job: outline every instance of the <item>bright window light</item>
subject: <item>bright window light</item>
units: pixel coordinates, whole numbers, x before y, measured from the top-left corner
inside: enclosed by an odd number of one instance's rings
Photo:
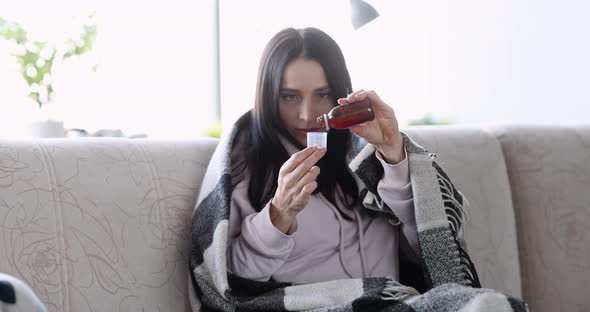
[[[184,0],[156,1],[137,1],[22,0],[0,5],[0,18],[17,23],[27,30],[28,36],[37,40],[50,41],[59,45],[76,37],[92,12],[97,26],[97,34],[94,48],[88,53],[70,58],[55,66],[52,78],[55,90],[54,98],[41,113],[36,102],[28,97],[28,86],[20,74],[19,65],[11,54],[16,48],[13,43],[0,39],[0,108],[4,112],[11,111],[10,118],[4,118],[0,125],[0,137],[27,136],[27,126],[34,121],[48,117],[64,122],[65,128],[81,128],[93,133],[100,129],[121,129],[126,135],[143,134],[156,138],[199,137],[214,124],[214,108],[212,88],[213,67],[210,61],[213,56],[212,7],[205,2]],[[33,69],[27,69],[27,74],[34,74]]]

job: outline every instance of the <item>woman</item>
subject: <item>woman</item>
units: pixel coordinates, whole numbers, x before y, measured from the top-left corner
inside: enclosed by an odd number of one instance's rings
[[[344,58],[337,44],[325,33],[313,28],[299,31],[288,29],[276,35],[270,43],[263,56],[259,74],[256,104],[252,114],[237,124],[243,137],[236,142],[242,146],[233,149],[242,152],[235,159],[236,169],[244,172],[233,180],[238,183],[232,194],[229,230],[230,246],[228,251],[229,269],[238,276],[263,281],[273,280],[306,283],[346,278],[357,278],[389,275],[398,277],[398,255],[414,259],[419,252],[418,247],[408,166],[394,111],[372,91],[357,91],[347,96],[346,91],[352,89]],[[361,208],[356,185],[345,158],[346,150],[350,148],[352,132],[376,147],[375,155],[382,164],[384,174],[379,183],[378,192],[384,201],[403,222],[392,225],[388,218],[378,217]],[[336,104],[344,105],[368,98],[373,102],[376,120],[345,130],[333,130],[329,132],[328,149],[306,148],[306,129],[317,128],[316,117],[330,111]],[[389,244],[379,243],[387,237]],[[401,236],[402,248],[398,248]]]
[[[323,308],[348,311],[393,305],[404,305],[400,301],[449,282],[453,291],[460,285],[480,287],[477,274],[465,250],[462,238],[463,196],[456,190],[448,177],[425,150],[399,131],[394,110],[380,99],[376,92],[360,90],[347,95],[352,86],[342,53],[332,38],[316,28],[294,29],[288,28],[271,38],[263,54],[259,69],[255,107],[239,119],[230,134],[220,142],[211,160],[201,188],[192,225],[191,275],[194,293],[191,298],[196,307],[200,303],[217,310],[305,310]],[[306,147],[306,130],[316,126],[316,117],[339,105],[347,105],[368,98],[373,102],[376,120],[344,130],[329,130],[328,148]]]

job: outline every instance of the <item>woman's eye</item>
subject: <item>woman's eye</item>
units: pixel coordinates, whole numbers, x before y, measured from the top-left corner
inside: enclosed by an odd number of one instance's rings
[[[283,94],[282,97],[283,100],[288,101],[292,101],[296,100],[297,96],[296,95],[288,94]]]
[[[330,97],[330,93],[328,92],[323,92],[318,95],[323,99],[328,98]]]

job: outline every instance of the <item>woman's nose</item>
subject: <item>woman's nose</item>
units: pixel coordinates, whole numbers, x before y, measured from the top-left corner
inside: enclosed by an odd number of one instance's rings
[[[300,114],[300,119],[307,120],[313,120],[317,117],[316,106],[311,100],[304,100],[302,107],[301,105]]]

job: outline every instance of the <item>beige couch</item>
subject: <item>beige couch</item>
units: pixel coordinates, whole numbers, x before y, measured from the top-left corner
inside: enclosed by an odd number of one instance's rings
[[[188,256],[192,211],[203,173],[217,141],[212,139],[165,141],[93,138],[80,140],[62,139],[35,141],[0,141],[0,271],[20,278],[29,284],[51,311],[190,311],[187,296]],[[405,131],[438,156],[439,160],[469,199],[471,206],[466,232],[468,247],[485,287],[495,288],[525,298],[533,311],[590,311],[590,297],[585,287],[590,284],[590,127],[527,127],[504,126],[472,128],[445,126],[409,128]]]

